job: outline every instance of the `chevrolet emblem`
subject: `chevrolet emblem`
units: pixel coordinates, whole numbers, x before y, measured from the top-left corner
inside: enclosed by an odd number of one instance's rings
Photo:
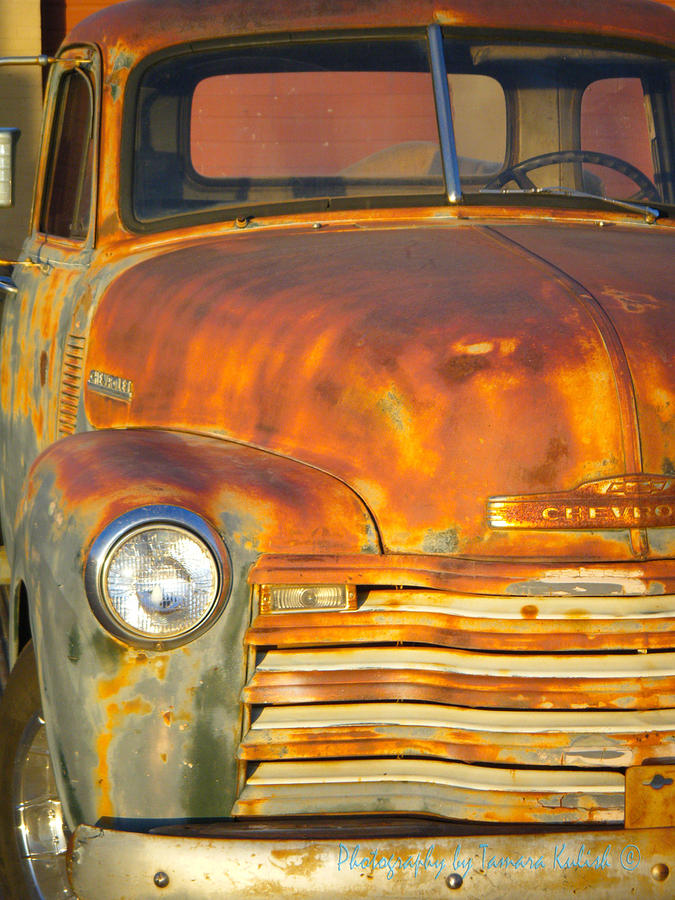
[[[675,477],[645,474],[632,474],[583,483],[569,492],[493,497],[488,499],[487,513],[489,526],[496,529],[545,529],[554,530],[651,528],[675,526]]]

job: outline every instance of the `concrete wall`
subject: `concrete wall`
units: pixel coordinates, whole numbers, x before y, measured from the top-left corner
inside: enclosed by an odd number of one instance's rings
[[[17,148],[17,166],[15,174],[15,207],[10,209],[0,209],[0,257],[11,259],[18,253],[27,230],[31,204],[34,174],[41,123],[42,73],[39,67],[13,67],[0,67],[0,126],[17,126],[22,131]],[[37,55],[41,52],[41,21],[39,0],[0,0],[0,56]]]
[[[21,137],[18,144],[17,165],[15,176],[15,206],[11,209],[0,209],[0,258],[13,259],[19,252],[28,228],[42,114],[43,71],[39,66],[21,67],[0,67],[0,126],[15,126],[21,129]],[[0,56],[29,56],[55,52],[69,30],[83,18],[109,4],[111,0],[0,0]]]

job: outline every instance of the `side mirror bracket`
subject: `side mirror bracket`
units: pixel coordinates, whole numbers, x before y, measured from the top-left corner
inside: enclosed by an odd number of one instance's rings
[[[18,294],[18,288],[10,277],[0,277],[0,292],[12,294]]]

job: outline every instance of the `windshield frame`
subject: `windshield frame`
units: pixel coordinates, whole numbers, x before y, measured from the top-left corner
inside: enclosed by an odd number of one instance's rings
[[[274,34],[217,39],[166,48],[143,59],[131,71],[124,100],[120,162],[120,212],[123,225],[134,233],[155,233],[186,226],[305,214],[382,209],[455,207],[466,205],[472,210],[500,206],[511,209],[520,205],[530,209],[537,207],[602,211],[620,209],[626,212],[644,207],[645,211],[675,216],[675,206],[663,203],[630,204],[608,197],[555,190],[520,190],[472,192],[462,191],[459,181],[459,165],[452,119],[452,111],[447,93],[447,80],[439,77],[439,71],[447,72],[443,46],[453,40],[506,45],[533,43],[555,47],[572,45],[655,57],[664,63],[675,59],[675,51],[660,45],[646,45],[642,42],[613,40],[609,42],[594,35],[546,34],[505,31],[489,31],[432,25],[427,28],[402,28],[304,32],[298,35]],[[439,192],[356,194],[290,199],[217,205],[152,219],[138,219],[134,212],[134,149],[140,85],[147,70],[156,64],[196,52],[231,51],[251,47],[278,46],[285,43],[369,40],[426,40],[439,136],[444,186]]]

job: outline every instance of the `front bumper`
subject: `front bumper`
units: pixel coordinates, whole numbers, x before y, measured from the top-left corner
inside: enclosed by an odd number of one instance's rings
[[[290,898],[297,900],[379,900],[422,900],[446,897],[498,900],[513,896],[521,900],[546,896],[548,900],[573,897],[614,900],[629,898],[672,898],[675,894],[675,828],[658,828],[430,837],[341,838],[313,840],[243,839],[142,834],[82,825],[74,832],[69,853],[69,875],[79,900],[145,900],[151,898],[180,900]]]

